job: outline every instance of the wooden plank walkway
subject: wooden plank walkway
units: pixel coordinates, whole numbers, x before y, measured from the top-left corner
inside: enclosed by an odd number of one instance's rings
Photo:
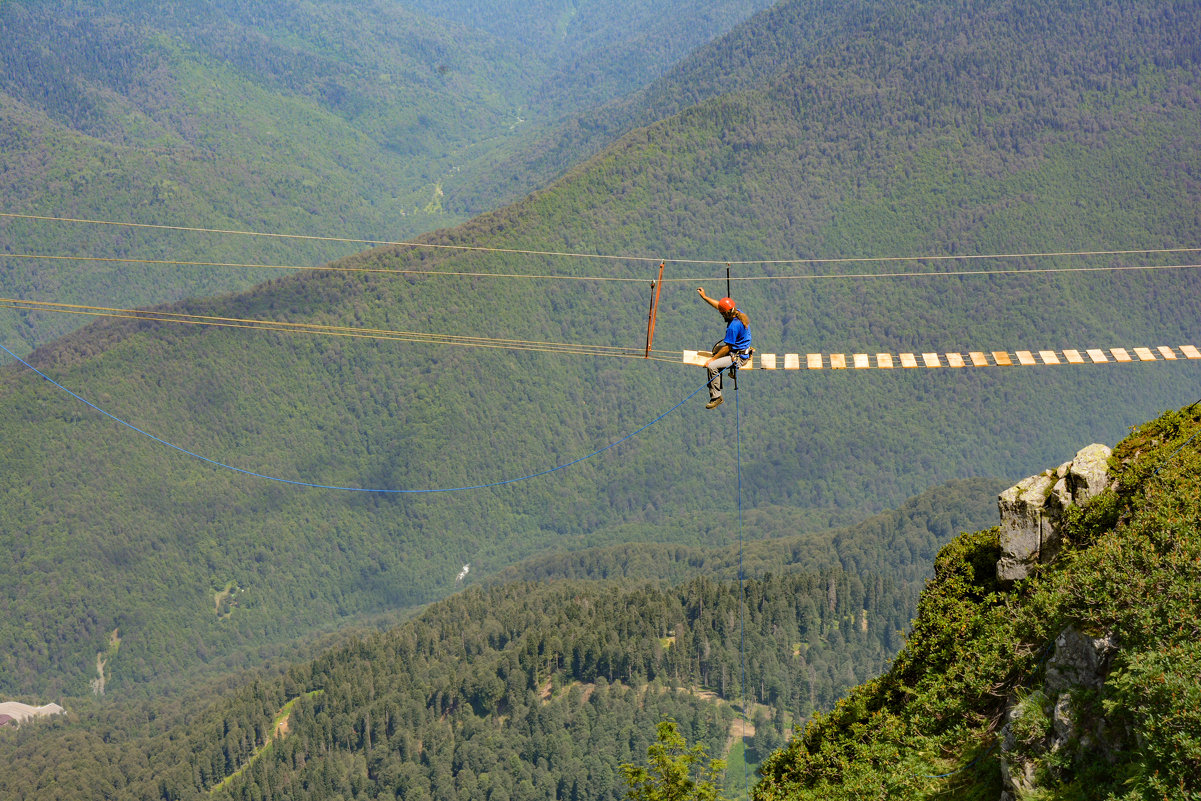
[[[869,369],[924,369],[978,367],[1044,366],[1179,361],[1185,362],[1201,360],[1201,351],[1195,345],[1165,346],[1116,348],[1106,349],[1085,349],[997,351],[942,352],[905,353],[831,353],[783,354],[757,352],[743,369],[781,370],[820,369],[848,370]],[[702,366],[711,355],[708,351],[686,351],[682,355],[683,364]]]

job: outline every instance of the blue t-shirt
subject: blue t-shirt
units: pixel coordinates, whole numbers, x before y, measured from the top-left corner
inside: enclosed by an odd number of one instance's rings
[[[734,317],[727,325],[725,336],[723,341],[730,346],[731,350],[736,354],[741,354],[751,347],[751,334],[749,330],[741,321],[738,317]]]

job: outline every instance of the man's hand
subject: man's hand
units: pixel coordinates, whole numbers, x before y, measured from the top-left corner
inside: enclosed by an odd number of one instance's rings
[[[707,295],[702,287],[698,287],[697,290],[702,300],[714,308],[718,308],[718,301],[712,298]]]

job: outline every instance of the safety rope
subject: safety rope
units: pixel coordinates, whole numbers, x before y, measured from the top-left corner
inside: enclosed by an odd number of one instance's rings
[[[491,488],[519,482],[553,473],[600,455],[648,429],[682,406],[708,385],[703,384],[674,406],[642,427],[587,455],[557,466],[523,476],[478,485],[430,489],[396,489],[362,488],[319,484],[276,477],[236,467],[201,455],[153,435],[110,413],[55,381],[1,344],[0,349],[55,387],[91,408],[118,423],[160,444],[217,467],[245,475],[289,485],[328,490],[388,494],[419,494],[442,493]]]
[[[749,797],[748,767],[746,757],[746,722],[750,719],[747,698],[746,673],[745,622],[746,599],[745,592],[745,578],[743,562],[742,480],[740,415],[739,406],[739,394],[735,385],[736,439],[737,491],[739,550],[739,570],[738,568],[740,606],[739,611],[740,633],[740,659],[743,724],[742,728],[743,744],[743,793]],[[738,368],[733,368],[732,373]]]
[[[27,253],[0,253],[2,258],[136,264],[321,272],[384,274],[403,276],[451,277],[627,283],[645,283],[646,278],[613,276],[440,270],[354,266],[332,264],[314,265],[291,265],[94,256]],[[1201,268],[1198,263],[1155,265],[1115,265],[1084,267],[1040,268],[1003,268],[999,269],[889,272],[844,272],[803,274],[745,275],[731,279],[737,281],[817,280],[976,277],[1019,275],[1188,270]],[[835,258],[780,261],[741,262],[753,265],[790,265],[834,263],[970,260],[1115,255],[1148,255],[1180,252],[1175,250],[1149,250],[1145,251],[1107,251],[956,256],[931,256],[860,258]],[[663,278],[662,283],[693,283],[712,279],[712,275]],[[581,253],[571,254],[543,251],[502,251],[547,256],[596,257]],[[666,259],[659,263],[712,264],[704,260]],[[632,261],[647,261],[642,257],[604,257]],[[477,247],[472,250],[487,251],[491,249]]]
[[[1173,264],[1169,265],[1128,265],[1066,268],[1012,268],[989,270],[965,270],[930,272],[829,273],[823,274],[753,276],[743,276],[733,279],[739,281],[848,279],[889,278],[931,278],[1041,274],[1170,270],[1201,269],[1201,264]],[[899,257],[885,260],[938,260],[938,257]],[[695,282],[701,278],[676,278],[663,281],[682,281]],[[980,256],[976,257],[947,257],[952,258],[1005,258],[1001,256]],[[1074,254],[1044,254],[1049,255],[1078,255]]]
[[[517,350],[575,355],[606,356],[625,358],[648,358],[655,361],[676,362],[675,351],[653,350],[651,355],[619,346],[597,345],[495,338],[397,330],[218,316],[166,311],[118,308],[24,300],[0,297],[0,308],[157,322],[247,329],[299,334],[308,334],[430,344]]]
[[[343,266],[334,264],[314,265],[286,265],[228,262],[215,262],[168,259],[144,259],[121,257],[104,257],[84,255],[52,255],[32,253],[0,253],[5,258],[45,260],[92,261],[104,263],[121,263],[147,265],[164,265],[299,271],[360,273],[454,277],[584,281],[605,282],[645,283],[645,278],[628,278],[608,276],[576,276],[557,274],[504,273],[439,270],[426,270],[355,266]]]
[[[1029,259],[1173,254],[1201,252],[1201,247],[1057,251],[1044,251],[958,255],[940,254],[870,257],[827,257],[784,259],[765,259],[734,261],[728,259],[664,258],[658,256],[601,254],[595,253],[448,244],[423,241],[383,240],[228,229],[152,224],[1,212],[0,218],[20,219],[186,232],[193,232],[381,246],[395,246],[518,255],[618,261],[705,265],[775,266],[844,263],[865,263],[958,261],[1004,259]],[[876,275],[848,274],[813,276],[825,278],[877,277],[911,277],[921,275],[952,275],[952,273],[881,273]],[[783,276],[743,276],[736,280],[772,280]],[[1124,269],[1165,269],[1201,266],[1197,265],[1175,265],[1163,268],[1129,267]],[[695,281],[697,278],[673,278],[666,281]],[[1072,269],[1052,269],[1039,272],[1070,272]],[[1097,267],[1090,270],[1105,270],[1114,268]],[[957,273],[967,275],[982,274],[975,272]],[[792,276],[805,279],[810,276]]]
[[[138,223],[115,221],[0,212],[0,217],[33,220],[112,226],[185,232],[212,233],[216,234],[369,245],[374,246],[401,246],[474,252],[598,259],[609,260],[649,260],[657,263],[662,260],[657,258],[650,259],[589,253],[582,253],[448,244],[419,241],[395,241],[329,236],[290,234],[257,231]]]

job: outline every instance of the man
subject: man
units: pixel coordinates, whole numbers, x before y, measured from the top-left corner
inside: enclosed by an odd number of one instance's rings
[[[709,297],[702,287],[698,287],[698,292],[703,300],[718,310],[727,324],[725,337],[705,365],[709,376],[708,383],[710,399],[704,408],[712,409],[723,403],[721,370],[728,367],[735,369],[746,364],[752,353],[749,320],[745,314],[737,308],[735,303],[730,297],[724,297],[719,300]]]

